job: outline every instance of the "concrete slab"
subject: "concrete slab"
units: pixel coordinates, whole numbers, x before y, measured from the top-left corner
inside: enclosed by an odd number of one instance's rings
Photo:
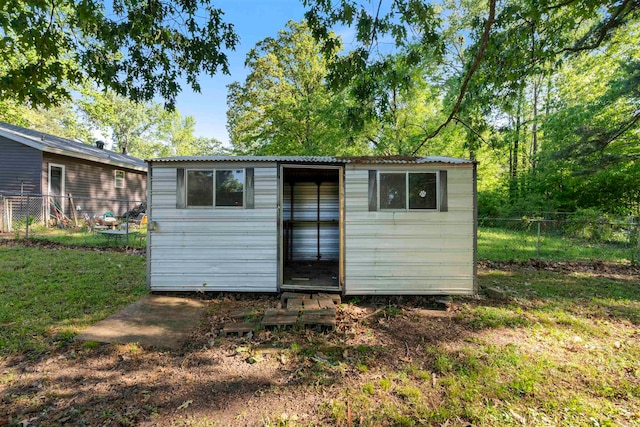
[[[129,343],[136,342],[144,346],[150,346],[162,348],[179,349],[186,343],[192,330],[197,326],[206,306],[205,302],[195,299],[153,295],[147,295],[114,315],[93,325],[76,337],[77,340],[113,343]]]

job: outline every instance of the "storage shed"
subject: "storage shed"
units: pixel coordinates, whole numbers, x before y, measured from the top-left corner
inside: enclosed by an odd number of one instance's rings
[[[430,295],[475,294],[477,289],[476,258],[476,163],[467,160],[444,157],[179,157],[149,160],[148,211],[150,222],[147,244],[148,288],[153,291],[220,291],[275,292],[287,290],[331,291],[345,294]]]

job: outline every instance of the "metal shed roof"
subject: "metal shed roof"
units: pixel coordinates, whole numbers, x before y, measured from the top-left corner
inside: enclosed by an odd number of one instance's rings
[[[436,163],[459,164],[471,164],[475,162],[469,160],[457,158],[441,156],[428,156],[424,157],[408,156],[359,156],[345,157],[323,156],[179,156],[177,157],[158,158],[148,160],[149,163],[193,162],[269,162],[292,163],[321,163],[382,164],[421,164]]]
[[[126,167],[132,169],[143,171],[147,171],[147,166],[144,160],[128,155],[119,153],[105,149],[100,149],[94,146],[44,133],[42,132],[0,122],[0,135],[17,142],[38,150],[51,153],[103,163]]]

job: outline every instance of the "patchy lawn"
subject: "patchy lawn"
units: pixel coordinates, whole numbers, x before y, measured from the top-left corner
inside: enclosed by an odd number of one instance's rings
[[[41,248],[37,241],[29,243],[36,246],[27,246],[10,242],[4,246],[0,244],[0,283],[2,287],[0,298],[0,355],[12,354],[35,355],[44,352],[50,352],[69,341],[83,328],[114,313],[126,305],[136,300],[145,293],[145,259],[137,255],[108,251],[69,249],[59,247]]]
[[[456,298],[453,312],[432,313],[429,298],[348,298],[338,309],[338,329],[333,332],[257,329],[250,338],[221,338],[218,331],[234,309],[252,307],[257,313],[278,303],[276,296],[211,294],[207,314],[194,331],[191,344],[177,353],[138,346],[78,343],[70,339],[78,329],[118,309],[143,292],[144,260],[137,255],[0,246],[1,283],[14,283],[0,297],[3,317],[8,306],[12,316],[1,323],[17,322],[9,338],[4,338],[0,363],[0,424],[51,425],[150,425],[215,426],[260,425],[286,426],[331,425],[356,426],[403,425],[462,425],[469,423],[478,426],[528,425],[640,425],[640,271],[631,267],[596,264],[489,264],[481,266],[481,284],[505,290],[509,300]],[[69,327],[71,331],[59,339],[59,330]],[[78,290],[65,288],[64,284],[78,285]],[[16,296],[25,285],[32,288]]]

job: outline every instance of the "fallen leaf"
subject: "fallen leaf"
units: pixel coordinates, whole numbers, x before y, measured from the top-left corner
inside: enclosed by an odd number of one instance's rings
[[[184,402],[176,409],[178,410],[185,409],[189,407],[193,402],[192,400],[188,400]]]

